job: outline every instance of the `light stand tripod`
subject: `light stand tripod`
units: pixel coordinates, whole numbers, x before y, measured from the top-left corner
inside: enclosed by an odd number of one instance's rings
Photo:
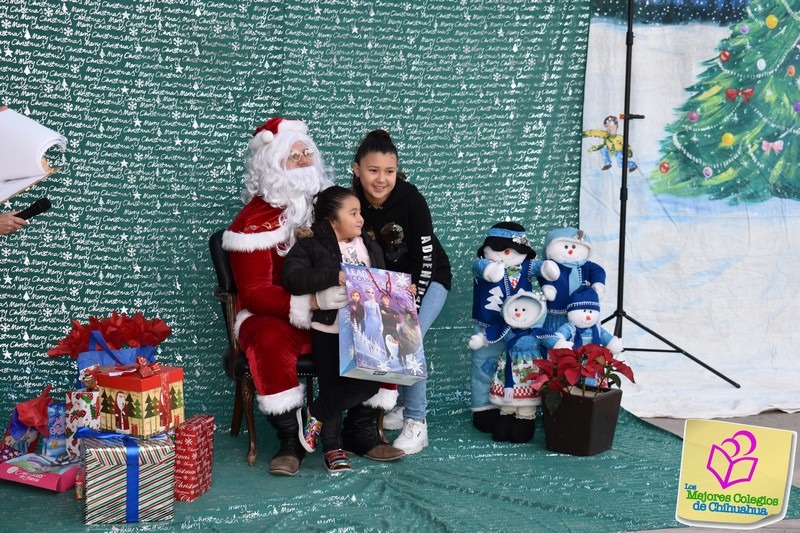
[[[628,348],[624,351],[659,352],[680,353],[739,389],[740,385],[694,356],[633,318],[625,312],[623,307],[624,291],[625,247],[626,229],[626,208],[628,193],[627,185],[628,167],[628,147],[629,121],[633,119],[643,119],[644,115],[630,114],[630,107],[633,34],[633,16],[634,0],[628,0],[626,44],[626,61],[624,99],[623,130],[623,148],[621,176],[620,203],[620,217],[617,294],[617,307],[613,314],[603,320],[602,324],[615,318],[614,336],[622,338],[622,323],[625,318],[672,349]]]

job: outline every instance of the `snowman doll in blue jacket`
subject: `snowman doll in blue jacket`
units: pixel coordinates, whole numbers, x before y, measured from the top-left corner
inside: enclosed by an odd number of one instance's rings
[[[606,272],[600,265],[588,260],[591,250],[591,240],[585,232],[572,227],[565,227],[550,232],[545,238],[545,254],[547,259],[556,263],[559,271],[558,276],[553,279],[548,279],[542,276],[537,278],[548,303],[548,316],[544,323],[545,328],[555,331],[567,321],[567,306],[570,300],[570,295],[580,287],[589,285],[597,294],[601,300],[605,292]]]
[[[623,344],[621,339],[615,336],[600,326],[600,308],[598,296],[595,290],[586,285],[578,289],[570,296],[570,300],[567,306],[567,323],[563,324],[556,332],[558,339],[553,348],[571,348],[575,349],[590,344],[596,344],[607,348],[613,355],[617,355],[623,351]],[[595,379],[587,378],[586,385],[593,386],[598,385]]]
[[[489,401],[489,392],[498,357],[503,353],[505,347],[504,338],[511,328],[503,319],[502,308],[507,298],[521,291],[532,291],[533,280],[539,276],[555,280],[559,274],[558,266],[552,261],[535,261],[536,253],[530,246],[523,226],[514,222],[501,222],[492,226],[477,253],[478,257],[472,268],[474,277],[472,318],[474,323],[473,334],[467,343],[472,351],[471,388],[473,425],[482,432],[492,433],[499,414],[499,409]]]
[[[548,350],[554,347],[560,337],[541,327],[545,320],[547,307],[545,297],[541,294],[522,290],[509,297],[503,305],[502,315],[510,330],[505,339],[505,352],[500,355],[490,389],[490,401],[501,409],[491,437],[495,441],[508,441],[514,443],[530,442],[534,435],[536,408],[542,403],[538,394],[531,385],[539,374],[539,368],[534,364],[534,360],[546,358]]]

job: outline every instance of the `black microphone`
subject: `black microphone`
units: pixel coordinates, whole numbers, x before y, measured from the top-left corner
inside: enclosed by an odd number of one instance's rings
[[[32,217],[36,215],[40,214],[46,211],[51,207],[51,203],[48,198],[45,197],[38,200],[22,211],[13,216],[27,220]]]

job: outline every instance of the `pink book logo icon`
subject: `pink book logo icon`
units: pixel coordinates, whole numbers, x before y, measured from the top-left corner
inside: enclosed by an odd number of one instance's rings
[[[756,438],[750,431],[737,431],[733,436],[722,441],[720,445],[714,444],[711,448],[706,466],[707,470],[714,474],[723,489],[738,483],[751,481],[753,475],[759,459],[751,456],[757,445]]]

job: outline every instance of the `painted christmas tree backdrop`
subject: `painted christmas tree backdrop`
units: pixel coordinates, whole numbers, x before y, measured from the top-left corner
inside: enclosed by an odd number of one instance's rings
[[[703,63],[706,68],[695,84],[687,89],[692,95],[678,110],[678,118],[665,128],[669,135],[661,142],[661,163],[650,175],[653,193],[686,196],[708,195],[711,200],[727,199],[730,203],[763,201],[772,197],[800,199],[800,144],[796,137],[800,127],[800,0],[752,1],[746,19],[732,25],[730,36],[719,43],[717,56]]]

